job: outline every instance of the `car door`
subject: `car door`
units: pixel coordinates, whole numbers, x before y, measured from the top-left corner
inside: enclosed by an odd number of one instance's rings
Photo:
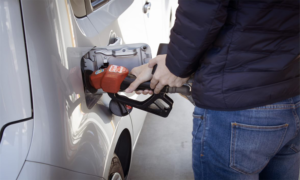
[[[170,28],[172,23],[172,10],[171,5],[175,3],[170,3],[175,0],[163,0],[165,1],[157,0],[147,0],[145,5],[144,12],[144,19],[148,38],[148,42],[150,46],[151,46],[154,53],[157,52],[158,47],[160,43],[169,43]]]

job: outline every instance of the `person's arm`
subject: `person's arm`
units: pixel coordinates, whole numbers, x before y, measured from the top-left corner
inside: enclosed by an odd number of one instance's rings
[[[151,88],[154,89],[154,93],[159,93],[165,85],[180,87],[185,83],[190,75],[196,71],[199,66],[199,59],[212,44],[226,20],[227,14],[227,6],[230,0],[179,0],[179,5],[176,14],[176,20],[173,28],[171,32],[170,41],[168,48],[168,54],[158,56],[150,61],[148,67],[152,69],[154,65],[158,64],[157,68],[152,78],[146,73],[151,71],[143,66],[137,67],[134,69],[138,72],[147,72],[145,73],[136,74],[137,78],[126,90],[126,92],[133,92],[138,86],[140,84],[151,79]]]
[[[173,28],[171,31],[170,42],[168,48],[168,52],[166,60],[166,65],[170,72],[177,76],[182,78],[189,77],[192,73],[196,71],[199,66],[199,58],[204,55],[205,51],[211,46],[219,32],[226,20],[227,14],[227,6],[230,0],[179,0],[179,5],[176,14],[176,20]]]

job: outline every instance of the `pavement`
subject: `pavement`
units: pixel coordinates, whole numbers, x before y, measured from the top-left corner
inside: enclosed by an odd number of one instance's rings
[[[129,176],[126,180],[193,180],[192,161],[192,134],[191,136],[192,128],[192,114],[194,107],[189,101],[177,94],[172,94],[171,97],[174,101],[173,109],[168,118],[162,118],[152,114],[148,114],[147,116],[133,155],[133,159]]]

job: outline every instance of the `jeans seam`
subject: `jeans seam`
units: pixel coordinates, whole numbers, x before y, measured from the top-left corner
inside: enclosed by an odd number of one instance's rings
[[[296,149],[294,143],[290,148],[294,151],[296,152],[294,153],[298,153],[300,151]]]
[[[278,107],[274,108],[266,106],[256,108],[252,108],[249,110],[279,110],[294,109],[295,107],[295,105],[283,105],[287,107],[280,107],[282,108]],[[276,106],[280,106],[278,105],[273,105]],[[272,106],[271,104],[270,106]]]
[[[252,173],[249,173],[239,169],[237,169],[237,167],[233,165],[233,166],[230,167],[235,170],[244,174],[255,174],[264,169],[268,164],[267,162],[265,166],[264,166],[260,169]],[[269,158],[268,163],[270,160]]]
[[[296,129],[295,135],[291,138],[292,140],[296,138],[299,132],[299,125],[300,127],[299,117],[296,111],[296,109],[293,109],[293,112],[292,112],[295,119],[295,123]],[[293,145],[289,148],[291,149],[297,153],[299,152],[294,146],[296,145],[292,144]],[[297,109],[297,105],[300,105],[300,102],[299,102],[295,105]]]
[[[277,148],[274,152],[272,156],[271,157],[275,155],[279,150],[282,144],[284,139],[289,125],[287,124],[286,128],[285,126],[285,131],[283,136],[282,137],[280,142]]]
[[[207,117],[206,115],[207,111],[206,108],[203,114],[203,124],[204,122],[203,126],[204,130],[203,128],[203,134],[201,140],[201,148],[200,161],[202,169],[202,179],[204,179],[204,171],[203,173],[204,169],[203,166],[204,162],[203,161],[203,157],[201,156],[205,156],[203,154],[204,149],[203,151],[204,147],[204,140],[206,129],[206,125]]]
[[[237,123],[233,123],[234,126],[239,127],[250,128],[252,130],[257,130],[261,129],[263,130],[270,129],[272,130],[281,129],[281,128],[289,126],[290,125],[286,124],[278,126],[257,126],[242,124]]]
[[[203,120],[196,118],[197,119],[201,121],[198,126],[196,130],[195,136],[193,137],[192,143],[194,143],[195,139],[196,136],[197,138],[198,131],[199,133],[199,127],[200,129],[201,125],[203,122],[202,123]]]
[[[294,108],[292,111],[292,113],[294,117],[294,118],[295,123],[296,129],[295,135],[291,138],[293,139],[298,135],[299,131],[299,124],[300,122],[299,117],[296,111],[295,110]]]
[[[234,162],[235,152],[234,154],[235,150],[234,152],[235,146],[235,142],[234,140],[236,136],[236,129],[234,127],[234,123],[231,123],[231,142],[230,153],[231,151],[230,156],[230,166],[234,166]]]
[[[203,116],[203,132],[201,140],[201,152],[200,157],[204,156],[203,155],[203,150],[204,152],[203,148],[204,150],[204,140],[206,129],[206,122],[207,124],[206,120],[207,122],[206,111],[208,110],[205,110]]]

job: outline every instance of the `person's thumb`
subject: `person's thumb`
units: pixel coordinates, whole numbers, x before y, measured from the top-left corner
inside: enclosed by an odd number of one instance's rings
[[[139,73],[140,75],[140,70],[138,69],[141,69],[136,67],[131,70],[131,74],[135,75],[136,77]]]
[[[124,91],[127,93],[132,93],[142,82],[137,78],[136,80],[131,83],[129,87]]]

